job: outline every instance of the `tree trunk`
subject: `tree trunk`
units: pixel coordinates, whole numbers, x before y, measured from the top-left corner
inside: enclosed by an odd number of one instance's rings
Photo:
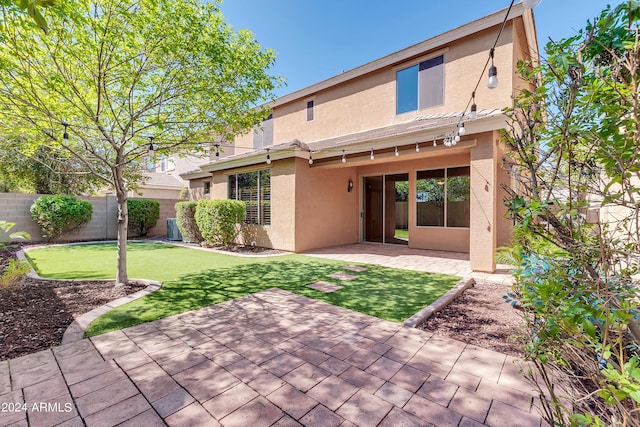
[[[114,181],[118,206],[118,210],[117,249],[117,261],[116,286],[128,284],[127,261],[127,247],[128,225],[127,187],[124,176],[122,157],[121,151],[118,151],[116,158],[117,164],[113,171]]]
[[[127,193],[117,194],[118,210],[117,247],[117,261],[116,286],[128,284],[127,263],[127,246],[128,222]]]

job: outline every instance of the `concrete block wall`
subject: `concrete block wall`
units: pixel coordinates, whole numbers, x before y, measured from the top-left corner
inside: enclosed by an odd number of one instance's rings
[[[79,197],[88,201],[93,205],[93,212],[91,221],[75,231],[64,234],[56,240],[63,241],[82,241],[116,239],[117,235],[117,202],[115,196],[108,196],[104,197]],[[12,222],[16,224],[12,231],[24,231],[30,233],[32,242],[44,241],[39,226],[31,219],[30,208],[33,203],[40,195],[34,194],[0,193],[0,220]],[[147,237],[166,236],[166,219],[175,217],[175,204],[179,200],[159,199],[160,207],[160,218],[155,226],[150,231]],[[0,231],[0,241],[6,241],[8,238],[6,234]]]

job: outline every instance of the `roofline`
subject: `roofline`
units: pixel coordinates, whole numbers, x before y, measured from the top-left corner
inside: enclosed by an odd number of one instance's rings
[[[540,61],[540,54],[537,42],[537,32],[535,22],[535,18],[532,9],[524,9],[523,20],[527,43],[533,64],[535,66],[539,65]],[[531,41],[535,42],[532,45]]]
[[[340,145],[340,150],[345,149],[367,152],[372,148],[376,150],[392,148],[399,145],[415,144],[417,138],[421,141],[430,141],[434,139],[442,139],[442,129],[451,128],[450,123],[432,128],[422,129],[400,135],[386,136],[376,139],[365,141],[358,141],[351,144]],[[215,162],[200,166],[207,178],[213,174],[210,173],[266,163],[267,149],[260,149],[248,153],[239,155],[239,157],[231,159],[221,159]],[[503,129],[507,126],[507,117],[503,114],[497,114],[466,122],[466,126],[469,137],[474,134]],[[277,146],[269,147],[269,154],[272,161],[296,157],[308,159],[310,149],[291,144],[283,145],[279,150]],[[339,156],[335,149],[311,149],[315,160]],[[197,178],[184,178],[188,180]]]
[[[178,175],[184,180],[189,180],[196,179],[207,178],[212,176],[211,173],[203,171],[193,171],[189,172],[187,172]]]
[[[266,105],[272,108],[303,98],[310,96],[318,92],[381,69],[404,61],[416,56],[463,38],[495,26],[502,24],[506,12],[509,8],[505,8],[491,14],[408,47],[358,67],[312,85],[283,96]],[[533,16],[531,11],[524,8],[521,2],[513,5],[507,20],[512,20],[523,15],[532,20]],[[527,30],[527,38],[531,35],[535,36],[535,28],[533,34]]]

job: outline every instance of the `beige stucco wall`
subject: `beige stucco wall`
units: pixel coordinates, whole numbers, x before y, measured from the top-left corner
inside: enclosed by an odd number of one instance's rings
[[[498,219],[497,196],[498,192],[497,163],[496,154],[497,156],[498,132],[483,134],[478,140],[478,145],[471,150],[471,213],[470,230],[472,237],[469,249],[471,266],[474,270],[479,271],[493,272],[495,268],[495,251],[497,243],[497,223]]]
[[[244,225],[238,242],[249,245],[254,243],[259,246],[291,251],[296,251],[295,238],[296,230],[294,226],[295,222],[295,159],[286,159],[273,162],[268,168],[271,169],[271,225],[264,225],[256,226]],[[266,163],[254,166],[229,170],[222,172],[215,172],[212,178],[211,199],[226,199],[228,195],[228,175],[233,174],[266,169]]]
[[[176,200],[180,198],[181,189],[161,188],[140,188],[135,192],[135,196],[129,196],[131,197],[149,199],[167,199]]]
[[[357,243],[359,238],[359,182],[356,167],[348,167],[333,169],[325,169],[309,167],[308,161],[301,159],[296,159],[296,190],[295,194],[296,202],[295,214],[296,242],[295,246],[297,253],[316,248],[340,245],[344,244]],[[349,179],[353,182],[353,188],[351,192],[347,191]]]
[[[304,142],[311,142],[408,121],[418,116],[462,111],[466,108],[479,74],[482,70],[488,55],[488,51],[495,39],[499,27],[490,29],[462,39],[448,46],[438,49],[412,60],[400,63],[319,92],[310,97],[300,99],[274,108],[274,144],[298,139]],[[443,105],[398,115],[396,113],[396,72],[422,59],[444,53],[445,63],[445,93]],[[475,94],[479,109],[503,108],[511,104],[514,62],[511,23],[508,23],[495,52],[495,63],[500,81],[498,88],[489,91],[483,81]],[[314,121],[306,122],[306,104],[309,99],[314,99]],[[237,137],[236,142],[239,146],[252,146],[252,134]]]

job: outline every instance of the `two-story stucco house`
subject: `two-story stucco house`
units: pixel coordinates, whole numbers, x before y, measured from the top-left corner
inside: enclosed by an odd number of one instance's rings
[[[356,243],[408,244],[409,247],[469,253],[471,267],[478,271],[495,271],[495,247],[509,243],[512,223],[504,216],[502,185],[510,185],[510,178],[502,166],[500,130],[507,127],[503,109],[512,105],[512,98],[522,83],[516,75],[516,65],[519,59],[537,59],[537,42],[532,11],[517,3],[512,9],[495,49],[494,62],[499,74],[499,85],[492,89],[487,88],[486,73],[475,95],[477,118],[470,117],[470,99],[507,12],[502,10],[392,54],[280,98],[271,105],[272,113],[257,130],[235,138],[233,155],[216,157],[197,171],[183,175],[193,191],[211,198],[233,198],[247,202],[247,221],[243,238],[246,243],[298,252],[324,247]],[[455,132],[462,120],[465,129],[456,145],[445,143],[445,138]]]

